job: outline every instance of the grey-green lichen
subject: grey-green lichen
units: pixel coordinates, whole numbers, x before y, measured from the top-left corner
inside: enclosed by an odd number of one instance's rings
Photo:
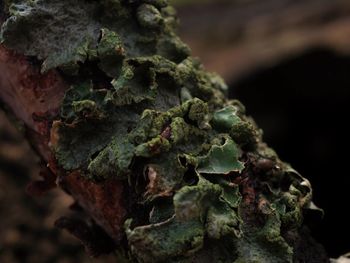
[[[61,71],[72,87],[67,91],[61,110],[60,120],[56,121],[52,131],[57,139],[52,146],[60,166],[66,170],[80,170],[82,175],[97,182],[113,178],[126,181],[133,198],[129,198],[130,216],[125,223],[125,234],[128,246],[124,246],[129,262],[211,262],[278,263],[293,261],[293,247],[286,234],[297,230],[302,223],[303,211],[311,206],[311,187],[307,180],[278,159],[277,155],[262,142],[261,132],[250,118],[245,115],[244,107],[237,101],[230,101],[225,98],[226,85],[219,76],[205,71],[199,61],[189,56],[189,49],[174,33],[176,22],[175,11],[163,0],[34,0],[12,1],[8,11],[9,17],[2,27],[1,38],[4,45],[26,55],[35,57],[41,61],[42,72],[55,68]],[[135,211],[142,205],[145,214],[141,215]]]

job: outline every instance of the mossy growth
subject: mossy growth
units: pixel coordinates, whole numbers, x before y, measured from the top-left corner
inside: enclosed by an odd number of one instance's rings
[[[189,49],[175,34],[176,20],[175,12],[166,0],[35,0],[18,0],[9,5],[8,18],[1,28],[1,42],[8,47],[26,55],[36,57],[41,63],[42,73],[54,68],[60,71],[71,87],[66,93],[59,118],[54,124],[52,131],[58,139],[51,144],[60,166],[67,171],[80,170],[82,175],[97,183],[113,178],[124,181],[133,197],[129,198],[130,216],[125,222],[125,237],[128,242],[119,244],[125,252],[127,262],[207,262],[284,263],[293,261],[293,243],[286,237],[286,233],[296,232],[303,222],[303,210],[310,208],[312,191],[309,182],[280,160],[275,153],[262,142],[261,132],[252,120],[246,116],[244,108],[239,102],[226,99],[225,94],[227,87],[221,78],[215,74],[205,71],[199,61],[191,57]],[[141,205],[147,215],[133,212]]]

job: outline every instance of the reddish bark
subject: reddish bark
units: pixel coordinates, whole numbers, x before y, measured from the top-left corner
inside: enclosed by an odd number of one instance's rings
[[[58,118],[59,109],[68,86],[60,75],[58,71],[53,70],[41,75],[39,66],[34,64],[26,57],[9,50],[0,45],[0,99],[14,114],[18,119],[24,123],[27,129],[27,138],[49,168],[51,172],[44,178],[46,182],[57,181],[59,186],[72,195],[79,205],[85,209],[86,213],[90,216],[112,237],[116,240],[120,240],[122,236],[120,231],[126,215],[126,210],[122,202],[123,186],[119,181],[109,181],[99,184],[85,179],[79,175],[79,171],[71,172],[65,171],[58,167],[53,153],[50,148],[51,140],[55,138],[52,126],[54,120]],[[42,186],[42,182],[39,185],[35,184],[31,186],[33,191],[37,191]]]

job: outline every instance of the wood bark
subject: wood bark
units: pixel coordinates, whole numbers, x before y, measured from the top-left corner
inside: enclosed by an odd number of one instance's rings
[[[101,227],[112,237],[116,240],[121,240],[120,230],[126,214],[126,210],[122,202],[123,185],[117,181],[107,181],[102,184],[96,184],[81,177],[76,172],[68,175],[66,172],[58,168],[54,157],[49,145],[52,125],[59,111],[59,107],[62,101],[67,85],[60,76],[58,72],[54,70],[42,75],[38,66],[31,63],[30,59],[9,50],[2,46],[0,46],[0,98],[14,115],[26,125],[27,129],[27,136],[30,142],[49,168],[50,173],[47,175],[46,180],[56,181],[59,186],[72,195],[72,196]]]

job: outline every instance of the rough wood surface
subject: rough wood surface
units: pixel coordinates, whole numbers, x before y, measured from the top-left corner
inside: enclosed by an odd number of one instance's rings
[[[117,240],[121,239],[120,231],[126,212],[123,206],[121,198],[123,187],[120,182],[107,182],[104,184],[96,184],[92,182],[76,176],[76,173],[65,176],[65,171],[58,169],[50,148],[50,140],[52,123],[58,113],[60,104],[63,98],[67,85],[61,78],[58,72],[52,71],[42,75],[38,66],[31,63],[29,59],[0,46],[0,98],[10,109],[19,120],[23,121],[27,128],[27,133],[29,140],[38,153],[47,163],[51,173],[45,180],[57,181],[58,185],[71,194],[95,221],[113,237]],[[53,176],[56,178],[49,178]]]

